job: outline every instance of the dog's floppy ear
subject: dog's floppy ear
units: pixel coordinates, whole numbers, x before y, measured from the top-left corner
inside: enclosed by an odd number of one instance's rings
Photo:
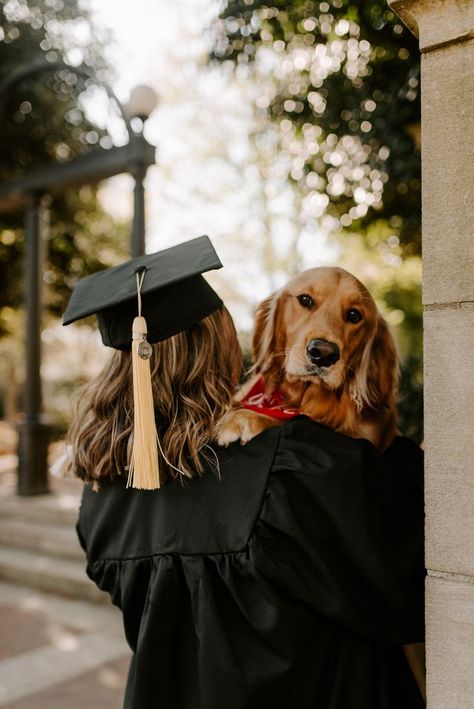
[[[253,337],[253,358],[254,360],[253,371],[263,374],[270,373],[277,364],[274,357],[277,353],[277,341],[280,340],[278,326],[278,315],[280,299],[278,291],[260,303],[257,309]]]
[[[395,341],[385,320],[378,314],[376,329],[373,338],[369,340],[365,347],[355,379],[352,396],[361,409],[364,402],[370,406],[375,408],[395,406],[398,389],[399,371],[399,359]]]

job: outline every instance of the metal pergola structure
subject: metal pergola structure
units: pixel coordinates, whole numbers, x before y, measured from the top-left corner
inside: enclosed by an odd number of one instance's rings
[[[41,336],[43,255],[40,247],[44,222],[44,207],[48,195],[60,194],[85,184],[92,184],[121,173],[130,173],[134,179],[134,208],[131,247],[132,257],[145,253],[145,204],[144,181],[148,167],[155,163],[155,147],[146,141],[142,132],[135,134],[126,111],[109,86],[82,67],[74,67],[62,62],[40,62],[21,67],[0,84],[0,116],[9,91],[23,80],[42,73],[63,70],[92,81],[105,89],[110,99],[116,103],[127,129],[129,139],[127,144],[106,149],[98,148],[78,156],[69,161],[44,165],[33,169],[21,177],[0,183],[0,214],[24,208],[25,212],[26,259],[25,268],[26,352],[26,375],[22,421],[19,425],[18,466],[18,481],[17,490],[19,495],[34,495],[49,493],[47,458],[50,430],[43,412],[41,375]]]

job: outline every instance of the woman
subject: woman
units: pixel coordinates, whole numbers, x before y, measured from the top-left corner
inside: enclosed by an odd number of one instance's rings
[[[151,374],[160,451],[162,487],[155,491],[127,489],[127,467],[132,429],[133,394],[130,346],[132,309],[126,314],[124,301],[107,308],[98,319],[104,341],[125,351],[115,353],[111,365],[81,394],[70,437],[74,452],[72,470],[86,481],[77,532],[87,555],[87,573],[122,611],[126,636],[133,653],[124,702],[127,709],[262,709],[407,709],[424,706],[401,645],[423,640],[423,501],[420,480],[422,461],[418,447],[400,436],[382,456],[369,441],[350,439],[300,415],[280,427],[267,430],[244,447],[234,444],[224,451],[212,445],[218,419],[230,405],[240,370],[240,350],[232,321],[217,295],[205,315],[182,316],[199,298],[193,296],[197,280],[182,298],[182,285],[189,277],[180,255],[181,279],[152,292],[143,304],[146,321],[171,321],[154,339]],[[100,276],[82,291],[89,296],[101,283]],[[133,274],[136,261],[131,260],[120,273]],[[69,323],[81,309],[78,300],[67,318]],[[176,330],[177,310],[182,321]]]

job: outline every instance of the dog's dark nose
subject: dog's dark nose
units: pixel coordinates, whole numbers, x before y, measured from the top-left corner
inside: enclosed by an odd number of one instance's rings
[[[329,367],[339,360],[340,356],[339,347],[335,344],[322,339],[313,339],[308,342],[306,349],[309,357],[312,363],[322,367]]]

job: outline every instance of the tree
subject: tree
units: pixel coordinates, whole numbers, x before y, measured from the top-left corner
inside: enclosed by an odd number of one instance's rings
[[[326,212],[334,217],[333,225],[356,231],[363,230],[375,219],[384,219],[398,236],[405,254],[420,253],[419,52],[416,39],[405,29],[383,0],[330,0],[322,2],[311,0],[227,0],[215,27],[214,60],[233,62],[242,72],[243,66],[259,75],[262,89],[256,106],[282,128],[293,147],[293,163],[288,177],[303,189],[322,196]]]
[[[22,81],[8,94],[1,107],[0,180],[6,180],[25,173],[36,165],[69,159],[98,143],[110,148],[110,137],[88,116],[87,102],[82,99],[91,88],[88,81],[69,71],[62,70],[41,74]],[[103,52],[106,36],[98,31],[84,2],[73,0],[0,0],[0,82],[21,66],[37,61],[63,61],[73,64],[84,64],[102,80],[110,74]],[[115,262],[124,252],[124,230],[104,213],[98,202],[95,188],[86,187],[54,199],[50,209],[51,219],[47,263],[44,279],[48,287],[46,303],[49,314],[57,316],[63,312],[71,288],[79,277]],[[0,215],[0,337],[11,331],[12,312],[20,308],[22,301],[22,279],[24,250],[23,215],[20,211]]]

